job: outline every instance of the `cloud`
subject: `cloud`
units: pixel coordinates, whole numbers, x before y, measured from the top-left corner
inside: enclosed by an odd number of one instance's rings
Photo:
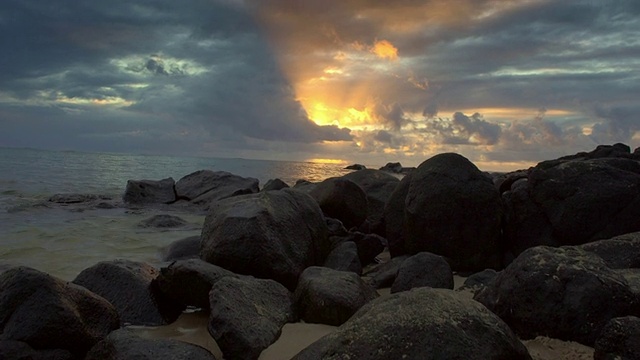
[[[426,127],[422,130],[432,133],[437,134],[441,141],[446,144],[464,144],[493,145],[497,143],[501,135],[502,130],[499,125],[493,124],[484,120],[481,114],[477,113],[468,116],[460,112],[455,112],[451,118],[431,118],[427,120]]]
[[[106,3],[65,0],[7,0],[0,3],[0,83],[0,145],[26,144],[139,151],[175,151],[249,154],[256,157],[292,158],[303,153],[366,156],[383,163],[395,156],[419,162],[436,151],[453,151],[506,161],[582,151],[601,143],[639,141],[637,95],[640,91],[640,7],[637,1],[598,2],[581,0],[567,2],[491,0],[468,1],[420,0],[379,1],[347,0],[328,6],[322,1],[259,0],[113,1]]]

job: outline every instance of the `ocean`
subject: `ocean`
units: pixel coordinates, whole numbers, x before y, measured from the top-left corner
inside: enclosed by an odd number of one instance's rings
[[[52,195],[74,193],[93,194],[121,198],[129,179],[144,179],[157,180],[172,177],[176,180],[197,170],[227,171],[241,176],[258,178],[262,187],[269,179],[279,178],[292,186],[298,179],[318,181],[348,173],[344,165],[315,163],[193,157],[182,157],[104,153],[87,153],[71,151],[53,151],[29,149],[0,148],[0,264],[26,265],[66,280],[72,280],[81,271],[101,261],[116,259],[129,259],[159,265],[161,249],[172,242],[186,237],[200,234],[205,216],[174,211],[170,213],[188,221],[188,226],[172,230],[141,228],[137,224],[153,215],[168,213],[157,209],[130,210],[125,208],[78,210],[73,207],[50,206],[47,201]]]

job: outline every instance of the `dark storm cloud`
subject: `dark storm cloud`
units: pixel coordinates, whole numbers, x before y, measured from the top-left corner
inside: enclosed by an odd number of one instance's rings
[[[3,0],[0,9],[0,145],[44,146],[92,148],[123,150],[201,149],[294,152],[300,149],[320,151],[324,141],[340,142],[332,151],[384,156],[390,148],[426,157],[433,149],[475,152],[478,148],[492,149],[488,159],[530,159],[552,151],[577,152],[600,143],[639,141],[637,95],[640,91],[640,2],[633,0],[608,1],[408,0],[393,1],[345,0],[328,5],[324,1],[260,0],[154,0],[96,2],[71,0]],[[302,99],[300,89],[318,89],[323,86],[325,105],[369,115],[370,119],[353,121],[353,130],[334,125],[318,126],[296,99]],[[398,57],[375,54],[375,44],[384,39]],[[321,123],[332,124],[332,117]]]
[[[12,113],[13,119],[5,117],[0,122],[5,123],[37,113],[43,114],[39,119],[30,119],[31,123],[44,122],[46,118],[58,118],[59,133],[72,137],[91,136],[105,139],[131,133],[121,127],[123,122],[142,124],[143,131],[152,120],[154,131],[169,133],[182,125],[200,128],[210,133],[210,137],[200,141],[215,141],[223,133],[227,140],[232,133],[241,144],[244,137],[275,141],[298,142],[342,141],[352,139],[348,130],[331,126],[319,126],[309,120],[295,97],[254,21],[241,4],[231,1],[215,1],[195,0],[178,3],[171,1],[115,1],[107,3],[57,0],[48,2],[8,0],[0,3],[0,45],[4,52],[0,59],[0,68],[12,70],[0,73],[0,103],[9,103],[6,113]],[[120,105],[116,110],[112,107],[90,108],[102,102]],[[112,116],[126,121],[107,121]],[[117,150],[123,147],[114,140]],[[69,116],[70,112],[84,116]],[[99,122],[107,127],[95,126]]]

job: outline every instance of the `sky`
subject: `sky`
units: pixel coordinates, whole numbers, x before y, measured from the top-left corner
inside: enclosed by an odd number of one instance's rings
[[[530,166],[539,161],[593,149],[600,144],[626,143],[633,149],[640,145],[640,0],[421,0],[297,0],[112,0],[107,2],[67,0],[1,0],[0,11],[0,147],[28,147],[44,149],[332,162],[377,165],[398,161],[412,167],[440,152],[458,152],[484,170],[513,170]]]

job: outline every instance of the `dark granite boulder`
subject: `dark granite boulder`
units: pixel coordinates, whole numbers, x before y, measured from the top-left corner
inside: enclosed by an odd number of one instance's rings
[[[474,294],[480,291],[485,287],[491,285],[499,273],[492,269],[486,269],[482,271],[471,275],[465,280],[462,286],[456,289],[456,291],[465,291],[470,290]]]
[[[297,354],[293,360],[312,360],[365,359],[369,360],[396,359],[420,360],[453,359],[531,360],[527,350],[505,323],[479,303],[466,298],[450,290],[427,288],[419,288],[375,299],[364,306],[353,316],[333,333],[325,336]]]
[[[508,209],[506,218],[505,235],[505,243],[516,255],[528,247],[542,244],[549,245],[578,245],[640,230],[640,161],[624,158],[593,158],[595,159],[543,162],[530,170],[527,185],[519,189],[517,194],[505,195],[504,199]]]
[[[177,216],[166,214],[161,214],[159,215],[155,215],[149,218],[142,220],[138,225],[138,227],[147,228],[173,228],[182,227],[188,224],[184,219]]]
[[[213,285],[218,281],[225,277],[237,277],[239,276],[220,267],[203,261],[199,259],[188,259],[173,262],[168,266],[161,268],[160,273],[155,279],[155,283],[160,292],[177,303],[183,304],[185,306],[196,306],[207,310],[209,306],[209,293]]]
[[[640,359],[640,318],[633,316],[616,318],[612,319],[603,329],[594,346],[594,360],[636,360]]]
[[[598,256],[575,247],[556,248],[540,246],[525,251],[497,276],[494,282],[477,293],[474,298],[502,318],[521,338],[528,339],[542,335],[569,341],[576,341],[591,347],[601,330],[610,319],[631,314],[638,309],[637,301],[624,277],[607,267],[604,261]]]
[[[382,263],[370,269],[363,274],[364,278],[363,280],[368,284],[377,289],[391,287],[396,278],[400,265],[409,257],[406,255],[391,258],[388,262]]]
[[[183,309],[181,305],[173,302],[161,294],[152,282],[159,275],[159,271],[149,264],[127,260],[115,260],[101,262],[82,271],[72,282],[84,287],[101,296],[114,305],[118,312],[122,324],[139,325],[163,325],[175,321]]]
[[[453,269],[457,271],[478,271],[487,268],[499,268],[502,262],[501,225],[503,211],[500,196],[493,184],[492,179],[460,154],[445,153],[434,156],[422,163],[411,175],[402,210],[402,200],[398,198],[399,206],[393,211],[402,211],[402,220],[387,221],[387,227],[403,225],[398,231],[404,230],[404,253],[411,254],[426,251],[447,257]],[[397,246],[398,240],[389,238],[390,249]],[[391,254],[398,254],[400,249],[394,248]],[[388,237],[396,235],[387,232]]]
[[[161,251],[161,257],[163,261],[171,261],[194,258],[199,258],[200,246],[201,242],[200,235],[195,235],[175,241],[165,247]]]
[[[290,188],[288,187],[290,186],[280,179],[276,178],[277,179],[272,179],[268,180],[264,186],[261,191],[269,191],[280,190],[286,188]]]
[[[328,228],[328,236],[344,236],[348,235],[348,231],[340,220],[328,217],[324,217]]]
[[[399,256],[407,253],[405,247],[405,218],[404,214],[405,208],[405,201],[408,194],[413,174],[409,174],[402,179],[390,196],[385,204],[384,213],[385,232],[391,257]]]
[[[84,360],[157,360],[161,359],[184,360],[215,360],[216,358],[207,350],[199,346],[185,342],[172,339],[147,339],[136,335],[134,331],[125,328],[113,332],[104,339],[95,345],[89,352]]]
[[[330,178],[321,182],[312,190],[309,193],[318,203],[324,214],[329,217],[339,219],[348,229],[359,226],[367,218],[367,200],[366,195],[362,189],[358,185],[351,181],[344,178]]]
[[[14,267],[0,273],[0,341],[21,341],[38,350],[53,350],[60,349],[68,351],[76,358],[82,358],[92,346],[118,327],[120,323],[116,310],[108,301],[85,288],[59,279],[31,268],[23,267]]]
[[[300,318],[308,323],[319,323],[338,326],[346,321],[359,309],[365,304],[378,296],[377,292],[370,286],[364,283],[358,275],[352,272],[339,271],[323,267],[309,267],[302,273],[294,296]]]
[[[291,293],[279,283],[271,280],[225,277],[215,283],[210,292],[210,306],[211,310],[208,331],[220,347],[225,359],[231,360],[240,359],[257,359],[262,351],[278,339],[281,333],[281,329],[285,324],[296,320],[294,313]]]
[[[192,203],[207,208],[213,203],[222,199],[243,194],[257,193],[259,190],[259,183],[257,179],[251,178],[246,178],[223,171],[200,170],[183,177],[175,184],[176,194],[178,199],[190,201]]]
[[[608,267],[615,269],[640,268],[640,231],[633,233],[616,236],[610,239],[595,241],[579,246],[584,250],[594,253],[604,259]]]
[[[366,195],[367,201],[367,222],[372,232],[376,233],[382,236],[385,236],[384,215],[384,208],[386,203],[395,189],[398,185],[400,181],[397,177],[380,170],[366,169],[347,174],[342,177],[355,183],[362,188]]]
[[[322,264],[331,249],[327,237],[327,226],[318,204],[308,195],[296,190],[284,189],[279,191],[271,191],[225,199],[215,203],[205,220],[202,235],[201,258],[206,261],[218,265],[235,273],[273,279],[283,284],[291,290],[295,289],[299,276],[306,267]]]
[[[328,255],[323,266],[334,270],[343,271],[348,271],[353,272],[359,275],[362,273],[362,267],[358,253],[358,249],[355,243],[351,241],[344,241],[335,247]]]
[[[168,204],[176,201],[175,188],[174,190],[175,183],[173,178],[167,178],[159,181],[151,180],[128,180],[123,199],[124,203],[139,204]]]
[[[34,349],[26,343],[20,341],[8,340],[4,341],[0,339],[0,359],[5,360],[74,360],[73,356],[69,351],[60,349],[50,350],[36,350]]]
[[[452,289],[454,288],[454,283],[453,274],[449,265],[443,257],[426,252],[421,252],[406,259],[400,266],[396,277],[391,287],[391,293],[406,291],[418,287],[426,287]]]

